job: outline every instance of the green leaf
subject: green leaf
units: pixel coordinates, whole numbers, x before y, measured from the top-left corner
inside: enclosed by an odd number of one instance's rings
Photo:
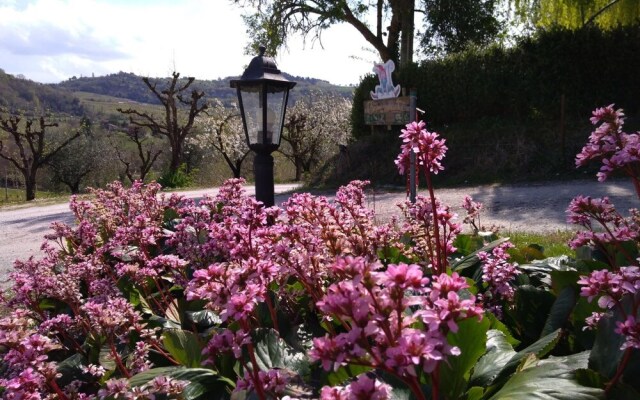
[[[475,367],[470,383],[474,386],[479,386],[486,387],[503,381],[517,369],[522,360],[532,354],[539,358],[546,356],[553,348],[560,338],[561,332],[558,330],[544,337],[521,351],[516,353],[507,341],[505,336],[502,332],[495,330],[489,330],[487,334],[488,338],[487,343],[487,353],[480,359]]]
[[[182,320],[182,312],[183,307],[181,307],[182,303],[179,299],[174,299],[165,311],[165,315],[167,319],[181,326]]]
[[[581,385],[577,382],[575,371],[577,366],[585,366],[588,354],[580,353],[572,356],[555,358],[551,357],[547,360],[529,363],[529,367],[516,372],[490,400],[522,399],[559,400],[598,400],[604,398],[604,390]]]
[[[580,278],[581,273],[577,271],[551,271],[552,287],[553,291],[557,296],[561,293],[564,288],[568,287],[572,287],[576,289],[579,289],[577,282]]]
[[[170,353],[172,357],[183,365],[189,367],[199,367],[201,364],[201,359],[202,347],[196,334],[188,331],[177,329],[168,329],[163,332],[163,343],[166,350]]]
[[[229,379],[221,376],[209,369],[199,368],[189,368],[173,366],[150,369],[134,376],[129,379],[130,385],[135,387],[144,385],[153,379],[158,376],[167,376],[179,380],[184,380],[190,382],[182,393],[184,400],[192,400],[200,397],[206,395],[205,399],[220,400],[228,398],[230,390],[235,387],[235,383]]]
[[[55,380],[60,385],[66,386],[74,380],[81,379],[83,373],[82,368],[87,364],[87,360],[81,353],[76,353],[61,362],[57,363],[57,371],[61,376]]]
[[[111,352],[110,348],[108,346],[104,346],[100,348],[99,359],[99,365],[106,369],[104,370],[111,371],[116,369],[116,363]]]
[[[440,379],[441,391],[447,398],[456,399],[460,397],[465,391],[470,375],[471,370],[478,360],[485,352],[486,336],[491,322],[485,318],[480,322],[475,318],[469,318],[459,323],[459,328],[457,333],[449,333],[447,340],[450,345],[459,347],[462,353],[456,357],[449,357],[446,363],[442,363]]]
[[[540,337],[548,315],[555,301],[555,297],[548,290],[537,288],[531,285],[525,285],[517,287],[515,301],[515,307],[512,309],[507,309],[505,315],[514,321],[513,323],[508,323],[508,325],[513,327],[518,336],[525,344],[534,342]]]
[[[203,310],[199,311],[185,311],[185,318],[188,323],[192,323],[200,327],[206,328],[218,325],[222,323],[222,321],[218,315],[212,311],[208,310]]]
[[[330,386],[343,385],[350,379],[359,375],[367,372],[372,370],[371,367],[356,365],[347,365],[339,368],[338,370],[329,372],[327,375],[327,381]]]
[[[282,339],[274,329],[258,329],[254,335],[255,351],[257,362],[261,370],[266,370],[274,368],[285,368],[292,371],[299,372],[299,369],[304,368],[307,363],[307,357],[304,353],[297,352]]]
[[[163,223],[167,223],[179,218],[179,214],[178,213],[175,209],[168,207],[164,209],[163,218]]]
[[[171,320],[155,315],[151,315],[148,319],[150,325],[160,327],[164,329],[181,329],[181,325]]]
[[[520,351],[511,358],[500,372],[496,380],[501,381],[513,372],[517,368],[519,363],[526,357],[532,354],[539,358],[543,358],[551,352],[560,339],[561,335],[561,331],[557,330],[541,338],[536,342],[524,349]]]
[[[517,347],[520,343],[520,341],[514,338],[511,332],[507,326],[502,322],[492,313],[486,313],[483,317],[491,322],[489,329],[494,329],[498,330],[504,334],[508,343],[513,347]]]
[[[457,252],[463,255],[468,255],[481,248],[484,243],[482,238],[476,235],[460,234],[455,238],[453,245],[457,250]]]
[[[453,263],[451,267],[452,271],[462,273],[464,270],[474,266],[479,267],[480,261],[477,255],[480,252],[490,252],[496,247],[503,243],[508,241],[510,238],[501,238],[490,243],[480,249],[457,261]],[[467,276],[473,276],[473,272],[469,273],[465,272],[464,275]]]
[[[619,308],[615,307],[611,316],[605,316],[601,318],[598,324],[595,341],[591,352],[591,356],[589,360],[589,368],[597,371],[605,377],[610,379],[615,375],[624,355],[625,351],[620,349],[624,341],[624,337],[615,332],[617,326],[616,322],[624,320],[623,316]],[[640,382],[637,378],[640,374],[640,350],[634,349],[631,354],[623,373],[623,381],[637,390],[640,390]],[[626,296],[622,299],[621,303],[626,313],[630,314],[633,304],[633,300],[630,296]]]
[[[552,306],[542,331],[541,336],[545,336],[556,330],[564,327],[567,323],[576,304],[578,297],[576,290],[573,287],[567,286],[561,292]]]
[[[490,385],[498,375],[504,366],[517,354],[507,340],[506,335],[500,331],[496,330],[489,330],[487,333],[486,347],[487,351],[485,355],[480,358],[475,367],[469,383],[477,386],[485,387]]]
[[[484,388],[475,386],[469,389],[466,393],[466,400],[480,400],[483,398],[484,394]]]

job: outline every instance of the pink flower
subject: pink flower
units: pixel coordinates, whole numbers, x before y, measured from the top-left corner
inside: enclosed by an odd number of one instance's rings
[[[410,159],[410,153],[416,153],[416,164],[423,167],[425,170],[435,174],[444,169],[440,162],[444,157],[447,150],[444,139],[438,139],[439,135],[437,133],[429,132],[425,129],[425,123],[422,121],[408,123],[400,136],[404,140],[401,148],[401,152],[395,162],[401,175],[403,175],[409,169]]]

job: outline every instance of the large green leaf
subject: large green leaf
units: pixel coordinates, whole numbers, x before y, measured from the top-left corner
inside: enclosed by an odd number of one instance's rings
[[[282,339],[274,329],[258,329],[254,335],[255,349],[256,358],[260,369],[265,370],[276,368],[285,368],[292,371],[299,372],[300,369],[305,367],[308,362],[307,357],[304,353],[297,352]]]
[[[448,342],[453,346],[457,346],[461,350],[461,354],[456,357],[449,357],[446,363],[443,363],[440,370],[440,391],[448,398],[455,399],[459,398],[466,389],[471,370],[481,356],[485,353],[486,347],[486,335],[491,323],[488,319],[484,318],[481,322],[475,318],[471,318],[460,322],[458,332],[456,333],[450,333],[447,337]]]
[[[560,293],[553,304],[550,311],[541,334],[541,336],[545,336],[558,329],[564,328],[571,316],[571,314],[576,304],[578,297],[576,290],[570,286],[566,286]]]
[[[599,322],[594,343],[589,361],[589,368],[594,369],[607,378],[612,378],[616,373],[624,355],[624,350],[620,349],[624,341],[624,337],[615,332],[617,326],[616,322],[624,320],[619,308],[615,308],[610,316],[603,317]],[[637,378],[640,374],[640,351],[634,348],[631,352],[630,357],[625,367],[623,379],[627,384],[633,387],[637,390],[640,390],[640,382]],[[631,312],[632,300],[630,297],[624,297],[622,303],[627,313]]]
[[[480,358],[475,367],[471,377],[470,382],[475,386],[485,387],[490,385],[498,375],[504,366],[517,354],[507,340],[506,335],[502,332],[498,330],[490,330],[487,332],[486,349],[486,354]]]
[[[513,347],[517,347],[521,342],[514,338],[511,332],[507,326],[502,322],[492,313],[485,313],[484,318],[490,321],[491,325],[490,324],[490,329],[495,329],[501,331],[506,337],[507,342]]]
[[[202,347],[197,335],[189,331],[178,329],[168,329],[163,332],[163,343],[166,350],[170,353],[172,357],[186,367],[201,367],[201,359]]]
[[[516,369],[522,360],[532,354],[539,358],[548,355],[560,338],[560,330],[556,331],[546,336],[524,349],[516,353],[507,341],[505,336],[502,332],[495,330],[488,330],[487,352],[477,363],[470,381],[473,386],[480,386],[484,387],[502,382],[510,376]]]
[[[167,376],[179,380],[190,381],[182,394],[185,400],[203,399],[220,400],[228,398],[230,392],[235,386],[234,382],[217,374],[213,371],[209,369],[197,368],[171,367],[164,367],[147,370],[131,377],[129,381],[132,386],[141,386],[146,384],[157,376]]]
[[[538,288],[532,285],[525,285],[517,287],[515,301],[515,307],[505,310],[505,317],[507,321],[507,325],[513,329],[518,338],[525,344],[533,343],[540,337],[548,315],[555,301],[555,297],[552,293],[545,289]]]
[[[551,357],[546,360],[528,359],[526,365],[512,376],[497,393],[492,396],[490,400],[524,399],[557,400],[598,400],[604,398],[604,393],[602,389],[580,385],[576,379],[575,370],[586,367],[588,353],[580,353],[565,357]]]
[[[99,357],[98,361],[100,366],[106,369],[104,370],[111,371],[116,369],[116,363],[112,353],[110,347],[105,345],[100,348]]]
[[[57,370],[60,375],[56,380],[57,384],[64,386],[68,385],[72,381],[77,379],[81,379],[83,374],[82,369],[87,364],[87,360],[81,353],[76,353],[61,362],[57,363]]]
[[[490,252],[496,247],[505,242],[509,240],[509,238],[501,238],[490,243],[478,250],[461,259],[457,260],[451,265],[451,269],[455,272],[459,272],[465,276],[472,277],[475,271],[468,272],[466,271],[463,273],[462,271],[472,267],[477,267],[480,265],[480,261],[477,255],[480,252]]]
[[[185,314],[186,322],[190,324],[192,323],[201,328],[207,328],[212,326],[219,325],[222,321],[218,315],[212,311],[208,310],[202,310],[198,311],[186,311]]]
[[[501,381],[510,375],[518,366],[522,360],[530,355],[534,355],[538,358],[544,357],[550,353],[561,338],[561,330],[557,330],[541,338],[531,345],[515,354],[507,363],[500,372],[496,380],[497,381]]]
[[[358,365],[347,365],[339,368],[335,371],[329,372],[326,376],[327,382],[330,386],[343,385],[350,379],[359,375],[367,372],[373,369],[370,367]]]

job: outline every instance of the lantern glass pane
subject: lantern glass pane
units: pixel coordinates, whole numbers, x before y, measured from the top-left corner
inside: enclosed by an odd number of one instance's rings
[[[279,145],[285,108],[285,101],[288,90],[280,87],[274,90],[270,89],[267,94],[267,102],[268,106],[267,115],[267,131],[268,137],[271,141],[272,144]]]
[[[250,144],[262,143],[262,121],[263,117],[261,104],[262,102],[262,85],[245,85],[240,88],[246,128],[246,133]]]

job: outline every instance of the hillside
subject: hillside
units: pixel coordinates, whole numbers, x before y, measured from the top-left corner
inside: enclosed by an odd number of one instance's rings
[[[5,109],[10,111],[31,112],[40,112],[44,110],[54,113],[59,113],[75,115],[82,115],[84,110],[80,101],[72,92],[62,87],[58,87],[39,83],[7,74],[0,68],[0,109]]]
[[[74,92],[92,93],[136,101],[142,103],[158,104],[158,101],[142,81],[142,77],[132,73],[119,72],[105,76],[73,78],[50,86],[60,88]],[[314,90],[319,90],[339,93],[346,97],[351,97],[353,88],[333,85],[328,82],[319,79],[298,77],[285,74],[288,79],[298,82],[295,90],[291,92],[292,101]],[[204,92],[207,98],[217,98],[228,104],[236,99],[235,89],[230,88],[229,83],[231,79],[237,79],[237,77],[228,77],[223,79],[213,80],[195,80],[193,87]],[[152,82],[158,82],[159,87],[171,78],[152,78]]]

